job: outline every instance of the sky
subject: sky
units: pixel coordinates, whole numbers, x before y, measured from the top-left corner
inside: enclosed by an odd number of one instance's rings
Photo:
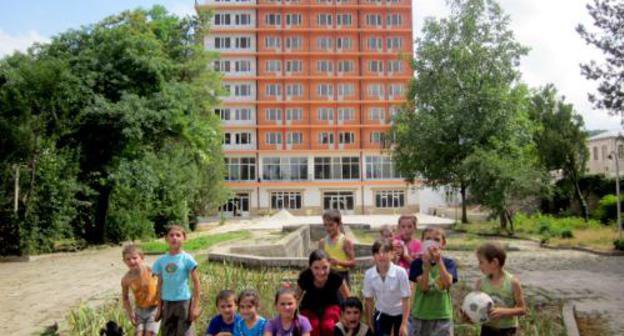
[[[518,41],[531,48],[529,54],[522,59],[520,69],[523,81],[533,88],[553,83],[568,102],[572,103],[576,109],[584,118],[587,129],[621,129],[620,118],[607,115],[606,111],[595,110],[587,99],[587,93],[595,91],[596,83],[585,79],[580,73],[579,64],[594,59],[601,62],[604,56],[595,47],[587,45],[575,31],[576,24],[582,23],[589,28],[593,26],[591,17],[587,13],[585,6],[590,0],[498,0],[503,9],[511,18],[511,27]],[[194,14],[194,0],[54,0],[30,0],[26,1],[10,0],[0,0],[0,57],[11,53],[15,50],[25,51],[33,42],[45,42],[55,35],[70,29],[96,22],[107,16],[129,9],[140,7],[149,7],[155,4],[161,4],[174,13],[181,16]],[[413,7],[414,35],[420,34],[425,17],[442,17],[449,14],[444,0],[412,0]]]

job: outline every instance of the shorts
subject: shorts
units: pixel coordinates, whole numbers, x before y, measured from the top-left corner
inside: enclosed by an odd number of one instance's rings
[[[155,321],[156,314],[157,310],[157,306],[146,308],[136,307],[134,311],[135,317],[137,321],[136,331],[152,332],[157,335],[159,330],[160,325],[160,321]]]
[[[349,287],[350,289],[350,274],[348,270],[344,271],[333,271],[337,274],[341,276],[344,280],[348,288]]]
[[[453,336],[453,321],[448,319],[438,320],[425,320],[414,318],[414,323],[413,327],[414,331],[413,336]]]
[[[190,336],[194,335],[191,321],[189,320],[190,306],[190,300],[183,301],[163,301],[162,324],[161,336]]]
[[[373,316],[374,320],[374,331],[376,336],[380,336],[399,335],[399,330],[402,323],[403,314],[394,316],[379,312],[380,311],[375,311]]]
[[[483,336],[511,336],[516,335],[516,328],[507,328],[499,329],[484,325],[481,327],[481,331],[480,335]]]

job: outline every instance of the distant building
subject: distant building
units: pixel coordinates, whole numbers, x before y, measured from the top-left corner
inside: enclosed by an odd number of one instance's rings
[[[617,131],[615,130],[602,133],[594,136],[588,139],[587,144],[589,150],[590,156],[587,162],[587,172],[590,174],[603,174],[609,177],[615,177],[616,173],[615,166],[615,162],[612,155],[610,160],[609,156],[615,153],[617,149],[619,164],[620,176],[624,176],[624,131]]]
[[[223,75],[223,84],[227,92],[214,112],[221,118],[224,131],[223,145],[227,175],[224,179],[235,196],[222,207],[223,214],[244,215],[287,209],[293,213],[316,214],[331,208],[354,214],[413,212],[419,211],[419,190],[416,186],[406,183],[396,170],[388,149],[393,140],[388,136],[393,117],[405,101],[407,85],[412,76],[409,58],[413,53],[412,0],[196,0],[196,10],[212,10],[211,29],[204,38],[204,48],[220,54],[212,66]]]

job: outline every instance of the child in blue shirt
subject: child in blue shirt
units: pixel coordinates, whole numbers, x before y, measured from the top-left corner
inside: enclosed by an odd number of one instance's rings
[[[259,306],[260,300],[258,293],[254,290],[248,289],[243,291],[239,294],[237,302],[238,304],[238,309],[242,319],[236,322],[233,331],[233,336],[263,336],[266,322],[266,319],[259,315],[258,316],[257,310]]]
[[[206,331],[205,336],[232,336],[235,323],[242,319],[240,315],[236,312],[235,293],[230,290],[223,290],[216,296],[216,306],[219,313],[212,318]]]
[[[152,268],[154,273],[159,277],[158,286],[161,299],[161,308],[156,319],[162,319],[161,332],[162,336],[176,336],[193,335],[192,323],[200,314],[199,304],[200,290],[199,278],[196,270],[197,263],[192,256],[182,250],[183,243],[186,238],[186,233],[183,227],[176,225],[168,227],[166,239],[169,249],[168,253],[158,258]],[[192,296],[189,286],[189,277],[193,283],[193,291]]]

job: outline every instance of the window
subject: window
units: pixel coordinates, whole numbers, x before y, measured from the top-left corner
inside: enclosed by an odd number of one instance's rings
[[[401,84],[390,84],[388,88],[388,93],[389,97],[399,97],[403,96],[403,85]]]
[[[286,14],[285,17],[285,22],[287,26],[298,26],[302,24],[302,15],[300,14]]]
[[[368,109],[369,113],[369,119],[374,121],[385,120],[385,117],[384,108],[380,107],[372,107]]]
[[[303,119],[303,110],[300,108],[287,108],[286,111],[286,120],[293,121],[299,121]]]
[[[390,106],[388,110],[389,114],[391,119],[394,119],[400,112],[400,107],[398,106]]]
[[[296,83],[294,84],[287,84],[286,87],[286,95],[288,96],[295,97],[299,97],[303,96],[303,85],[301,84]]]
[[[402,47],[402,39],[399,37],[390,37],[386,39],[386,48],[390,50],[394,50],[401,49]]]
[[[319,133],[319,144],[334,144],[334,134],[329,132],[323,132]]]
[[[215,114],[221,119],[219,120],[226,121],[231,120],[231,112],[229,108],[218,108],[214,110]]]
[[[385,139],[385,133],[381,132],[371,132],[370,135],[370,143],[375,144],[385,145],[386,144]]]
[[[325,121],[334,120],[334,112],[333,108],[322,107],[317,109],[317,114],[319,122],[320,121]]]
[[[237,97],[250,97],[251,95],[252,89],[250,84],[236,84],[238,85],[234,85],[234,96]]]
[[[317,87],[317,92],[318,96],[329,98],[333,98],[334,94],[334,88],[333,84],[319,84]]]
[[[392,179],[401,178],[400,174],[395,170],[394,164],[390,157],[382,156],[366,156],[366,179]]]
[[[217,60],[213,62],[214,66],[214,70],[218,72],[220,72],[227,73],[231,71],[230,68],[231,70],[230,64],[231,64],[229,60]]]
[[[402,62],[399,60],[390,60],[392,61],[388,61],[387,68],[388,73],[401,73],[402,71]]]
[[[402,24],[402,16],[398,13],[387,14],[386,22],[387,26],[394,26],[394,27],[403,25]]]
[[[353,108],[338,108],[338,120],[345,121],[351,121],[355,120],[355,109]]]
[[[345,180],[350,179],[360,179],[359,157],[355,156],[356,157],[314,157],[314,177],[316,180],[339,179]]]
[[[382,84],[369,84],[367,87],[367,93],[369,97],[378,98],[383,98],[384,96],[384,88]]]
[[[240,60],[235,62],[235,71],[238,72],[244,73],[245,72],[250,72],[251,70],[251,61],[245,60]]]
[[[598,160],[598,147],[594,146],[593,149],[593,158],[594,160]]]
[[[252,113],[250,108],[237,108],[233,111],[235,111],[234,120],[239,121],[247,121],[251,120],[251,117]]]
[[[265,109],[265,117],[266,121],[278,121],[282,120],[282,110],[279,108],[269,108]]]
[[[235,17],[235,21],[236,25],[250,25],[251,23],[251,15],[249,14],[236,14]]]
[[[251,144],[252,142],[252,134],[247,132],[243,133],[235,133],[235,144],[238,145],[244,145]]]
[[[303,142],[303,133],[299,132],[288,132],[286,135],[286,143],[289,144],[302,144]]]
[[[281,38],[277,36],[267,36],[265,39],[265,44],[266,48],[281,48]]]
[[[336,40],[336,48],[340,50],[351,50],[353,46],[352,39],[349,37],[338,37]]]
[[[368,62],[368,68],[369,72],[376,73],[383,73],[383,61],[381,60],[372,60]]]
[[[317,38],[317,48],[321,50],[328,50],[333,48],[332,39],[329,37],[321,37]]]
[[[266,61],[266,71],[269,72],[281,72],[281,66],[282,64],[280,60],[270,60]]]
[[[263,160],[263,180],[307,180],[307,173],[308,169],[307,164],[307,157],[265,157]]]
[[[220,13],[222,14],[215,14],[214,19],[214,24],[215,26],[219,26],[230,25],[231,23],[231,18],[230,14],[226,14]]]
[[[265,134],[265,143],[269,145],[277,145],[282,144],[282,134],[277,132],[269,132]]]
[[[604,144],[603,146],[601,146],[602,157],[602,161],[605,161],[607,158],[607,148]]]
[[[375,206],[378,208],[399,208],[404,207],[405,203],[405,191],[401,190],[386,190],[380,191],[375,192]]]
[[[369,37],[367,41],[367,45],[369,50],[381,50],[383,49],[383,45],[382,38],[380,37]]]
[[[354,193],[350,191],[339,191],[335,192],[323,192],[323,209],[337,209],[342,211],[345,210],[353,210],[354,208],[355,201]]]
[[[279,14],[270,13],[265,16],[265,23],[266,25],[275,26],[280,26],[281,24],[281,15]]]
[[[256,179],[256,161],[254,157],[229,158],[225,157],[225,168],[226,172],[225,181],[252,181]]]
[[[300,49],[302,46],[302,38],[299,36],[288,36],[290,37],[286,37],[284,45],[286,49]]]
[[[623,159],[624,157],[624,145],[618,145],[618,159]]]
[[[286,62],[286,66],[285,68],[286,72],[290,73],[294,73],[301,72],[303,68],[303,64],[301,60],[289,60],[287,61]]]
[[[341,60],[343,61],[338,61],[337,68],[338,72],[341,73],[346,73],[353,72],[354,70],[354,62],[349,60]]]
[[[329,60],[318,60],[317,63],[317,71],[320,72],[326,73],[329,72],[333,72],[333,62]]]
[[[343,26],[348,27],[352,25],[352,15],[350,14],[337,14],[336,17],[336,25],[339,26]]]
[[[227,49],[231,48],[231,38],[229,37],[215,37],[214,43],[215,49]]]
[[[233,110],[230,108],[215,108],[215,114],[220,117],[221,121],[228,121],[232,120],[239,121],[247,121],[251,120],[251,109],[247,108],[236,108]]]
[[[246,49],[251,48],[251,38],[249,37],[237,37],[235,40],[236,44],[235,45],[236,48],[241,49]]]
[[[338,84],[338,97],[349,97],[354,95],[355,91],[355,89],[354,84],[348,83],[340,83],[342,84]]]
[[[375,27],[378,26],[382,26],[382,16],[379,14],[367,14],[366,17],[366,25]]]
[[[351,144],[355,143],[355,134],[352,132],[339,132],[339,144]]]
[[[333,25],[332,20],[332,15],[323,13],[324,14],[318,14],[317,17],[317,25],[320,26],[331,26]]]
[[[302,205],[302,192],[276,191],[276,192],[270,192],[271,206],[272,209],[301,209]]]
[[[266,96],[277,97],[282,95],[282,88],[281,84],[267,84],[266,87]]]

